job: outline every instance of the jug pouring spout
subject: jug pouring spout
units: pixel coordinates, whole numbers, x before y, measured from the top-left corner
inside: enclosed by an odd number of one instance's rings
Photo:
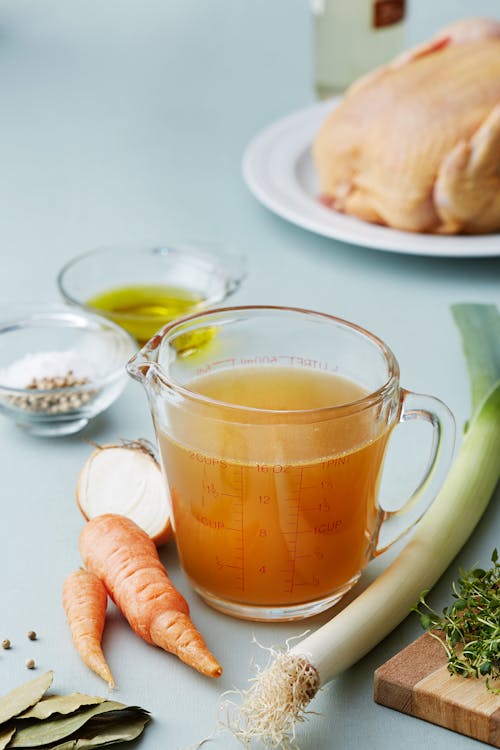
[[[156,376],[159,371],[158,356],[158,350],[162,340],[161,335],[155,335],[152,339],[129,360],[126,365],[126,370],[131,377],[139,382],[147,389],[148,385]]]

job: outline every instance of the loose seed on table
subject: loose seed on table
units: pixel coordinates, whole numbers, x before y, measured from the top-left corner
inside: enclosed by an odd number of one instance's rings
[[[2,644],[1,644],[3,649],[10,649],[11,647],[11,643],[9,639],[4,639],[3,641],[2,639]]]
[[[27,659],[25,663],[26,668],[30,669],[34,669],[35,667],[35,663],[34,659],[30,658],[31,659]]]
[[[35,640],[37,639],[37,635],[35,631],[34,630],[30,630],[29,632],[28,630],[27,637],[31,640]]]

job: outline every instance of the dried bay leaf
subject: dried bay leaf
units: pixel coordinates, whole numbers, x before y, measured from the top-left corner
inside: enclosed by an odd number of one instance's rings
[[[70,740],[58,745],[52,746],[51,750],[91,750],[94,748],[108,746],[116,743],[132,741],[141,735],[150,718],[147,712],[141,710],[141,715],[132,716],[117,720],[116,723],[111,722],[109,727],[101,727],[92,731],[93,719],[85,728],[85,735],[77,739]]]
[[[44,720],[55,714],[67,715],[73,713],[84,706],[90,706],[100,704],[107,700],[104,698],[75,692],[67,695],[54,695],[43,698],[29,710],[17,716],[16,719],[22,719],[35,718],[40,720]]]
[[[43,721],[37,721],[27,726],[18,727],[17,731],[9,746],[9,750],[14,747],[27,748],[36,748],[48,744],[54,743],[69,736],[81,728],[93,717],[102,714],[128,708],[125,704],[106,700],[96,706],[59,718],[53,719],[49,718]]]
[[[14,689],[0,698],[0,725],[22,713],[34,705],[41,699],[52,683],[53,679],[53,671],[50,670],[30,681]]]
[[[44,696],[51,684],[54,674],[50,671],[15,689],[0,699],[0,716],[4,717],[0,725],[0,750],[9,750],[13,748],[36,748],[48,750],[84,750],[131,741],[140,736],[150,719],[149,712],[137,706],[131,706],[97,696],[78,693]]]
[[[16,730],[15,727],[9,726],[8,727],[0,728],[0,750],[4,750],[8,745]]]

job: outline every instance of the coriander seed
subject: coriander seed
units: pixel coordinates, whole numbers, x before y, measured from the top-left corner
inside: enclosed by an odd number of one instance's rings
[[[4,639],[3,641],[2,639],[2,644],[1,644],[3,649],[7,649],[6,650],[11,648],[11,643],[9,639]]]
[[[72,370],[68,370],[66,374],[59,376],[37,378],[33,377],[25,389],[28,393],[18,396],[7,396],[6,399],[16,407],[28,411],[52,414],[61,414],[78,409],[89,401],[96,395],[96,391],[86,390],[78,390],[67,393],[62,389],[88,385],[91,380],[87,377],[76,377]]]
[[[30,658],[26,660],[25,664],[26,668],[30,669],[34,669],[35,667],[35,663],[34,659]]]
[[[37,639],[37,635],[35,631],[34,630],[30,630],[29,632],[28,630],[27,637],[32,641]]]

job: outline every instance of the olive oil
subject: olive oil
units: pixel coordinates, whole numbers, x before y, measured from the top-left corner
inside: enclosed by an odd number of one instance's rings
[[[98,294],[89,299],[86,304],[123,327],[142,345],[148,341],[165,323],[193,312],[201,307],[205,301],[204,297],[188,289],[165,285],[130,285],[132,286],[117,287]]]

